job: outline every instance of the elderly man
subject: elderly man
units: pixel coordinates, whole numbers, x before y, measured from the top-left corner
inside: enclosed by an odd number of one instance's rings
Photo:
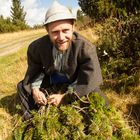
[[[48,33],[48,34],[38,39],[31,43],[28,49],[28,68],[24,80],[18,84],[18,90],[19,94],[23,107],[24,115],[25,119],[30,118],[30,111],[37,108],[39,104],[40,105],[52,104],[57,106],[64,102],[67,103],[71,103],[75,98],[75,94],[80,97],[84,96],[93,91],[97,91],[105,98],[101,92],[99,88],[100,84],[102,83],[102,79],[100,67],[98,59],[96,52],[96,47],[94,46],[87,40],[76,32],[74,32],[74,22],[76,19],[72,14],[69,9],[61,5],[55,1],[51,7],[48,10],[45,17],[45,23],[44,25]],[[41,89],[46,89],[54,85],[63,85],[63,84],[67,85],[67,90],[62,94],[58,93],[56,94],[52,94],[46,97],[44,93]]]

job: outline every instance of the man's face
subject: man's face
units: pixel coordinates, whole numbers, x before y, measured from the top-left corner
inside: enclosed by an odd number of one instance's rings
[[[51,40],[56,48],[60,51],[64,51],[67,50],[70,45],[72,39],[73,29],[73,25],[71,20],[62,20],[60,21],[56,21],[52,23],[49,24],[47,28],[48,32],[49,35]]]

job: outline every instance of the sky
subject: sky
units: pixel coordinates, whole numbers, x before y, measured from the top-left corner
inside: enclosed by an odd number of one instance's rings
[[[21,4],[24,8],[24,12],[26,12],[26,15],[25,19],[28,25],[33,26],[38,24],[42,24],[44,21],[45,14],[48,8],[50,7],[54,0],[21,0]],[[10,17],[11,13],[10,12],[12,4],[12,0],[0,0],[0,15],[3,15],[6,19],[6,17]],[[74,14],[76,14],[77,9],[79,9],[78,2],[78,0],[57,0],[59,3],[68,7],[72,8]]]

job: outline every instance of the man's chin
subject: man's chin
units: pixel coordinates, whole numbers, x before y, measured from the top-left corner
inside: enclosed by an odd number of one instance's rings
[[[56,48],[60,51],[66,51],[68,48],[68,46],[64,46],[62,47],[61,47]]]
[[[69,47],[71,45],[68,44],[64,44],[66,45],[59,45],[55,47],[60,51],[66,51]]]

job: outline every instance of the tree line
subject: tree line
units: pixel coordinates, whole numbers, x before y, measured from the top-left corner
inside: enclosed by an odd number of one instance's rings
[[[103,20],[110,17],[116,17],[117,19],[121,19],[125,18],[129,16],[133,13],[134,14],[138,14],[140,9],[140,5],[139,0],[108,0],[78,0],[78,3],[81,8],[82,12],[86,15],[87,15],[93,19],[93,17],[96,21]],[[80,13],[79,11],[79,13],[78,16]]]
[[[21,6],[21,1],[19,0],[12,0],[12,4],[10,12],[11,12],[11,17],[4,18],[3,15],[0,15],[0,33],[9,32],[17,31],[27,29],[31,28],[29,26],[29,24],[28,26],[25,20],[26,12],[24,12],[24,8],[25,7]]]

